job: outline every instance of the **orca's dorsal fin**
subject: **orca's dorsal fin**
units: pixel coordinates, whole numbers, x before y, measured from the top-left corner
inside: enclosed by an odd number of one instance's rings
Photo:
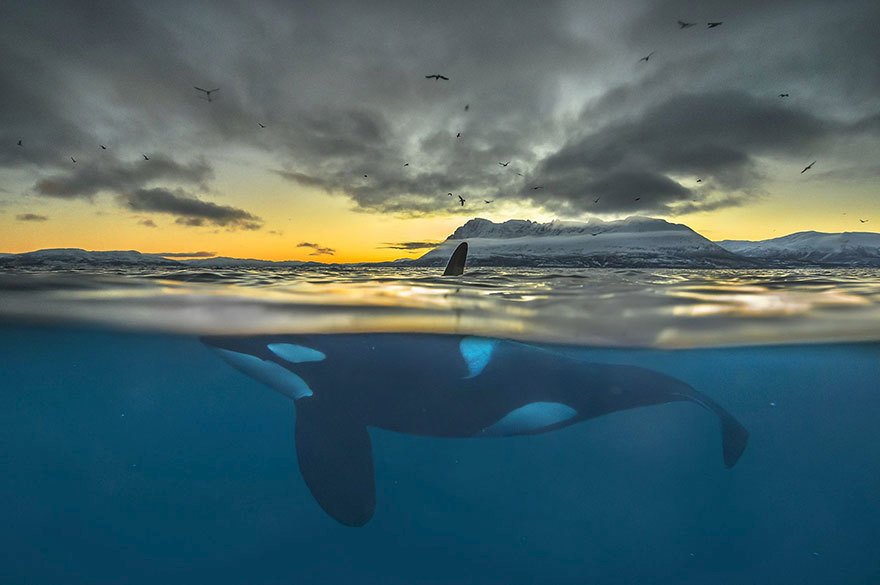
[[[463,274],[467,257],[468,250],[468,246],[467,242],[461,242],[457,247],[450,258],[443,274],[443,276],[459,276]]]

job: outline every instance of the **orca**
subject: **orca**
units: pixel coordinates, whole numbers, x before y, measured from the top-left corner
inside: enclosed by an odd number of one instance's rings
[[[720,421],[723,462],[730,469],[742,455],[748,440],[748,431],[712,399],[672,376],[640,367],[582,361],[545,347],[508,340],[450,335],[378,333],[258,336],[214,336],[201,339],[231,365],[289,398],[295,405],[297,458],[302,477],[319,505],[340,524],[361,527],[371,519],[375,505],[374,471],[369,427],[413,435],[439,437],[506,437],[545,433],[614,412],[680,401],[695,403],[713,413]]]

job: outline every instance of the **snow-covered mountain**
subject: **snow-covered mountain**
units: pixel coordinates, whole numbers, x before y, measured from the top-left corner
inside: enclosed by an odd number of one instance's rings
[[[777,238],[760,241],[726,240],[717,243],[729,251],[742,256],[757,259],[774,266],[829,266],[880,267],[880,233],[865,232],[826,233],[811,231],[804,231]]]
[[[219,257],[191,259],[172,259],[154,254],[146,254],[135,251],[91,251],[75,248],[64,248],[62,249],[47,249],[18,254],[0,254],[0,267],[15,267],[76,268],[122,266],[167,267],[178,267],[182,268],[193,267],[209,269],[220,268],[236,268],[295,267],[314,263],[298,261],[282,261],[278,262],[266,260]]]
[[[559,222],[539,223],[526,220],[514,220],[498,223],[479,218],[471,220],[457,229],[444,243],[415,261],[419,265],[443,265],[460,241],[467,241],[469,246],[468,265],[542,266],[565,267],[596,266],[619,267],[692,267],[697,268],[755,266],[756,262],[730,252],[683,225],[645,217],[631,217],[619,221]]]
[[[61,248],[57,249],[46,249],[25,253],[0,256],[0,267],[45,267],[76,268],[94,266],[170,266],[181,265],[180,262],[156,255],[142,253],[135,251],[88,251],[76,248]]]

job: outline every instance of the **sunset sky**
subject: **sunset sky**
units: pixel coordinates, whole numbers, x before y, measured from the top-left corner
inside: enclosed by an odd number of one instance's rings
[[[382,260],[419,255],[470,218],[550,220],[650,216],[686,224],[711,239],[762,239],[799,231],[876,231],[880,220],[880,1],[664,0],[441,2],[196,2],[115,0],[104,2],[4,2],[0,7],[0,252],[20,252],[42,248],[135,249],[145,252],[209,252],[227,256],[332,261]],[[194,86],[219,89],[208,102]],[[436,72],[450,80],[425,79]]]

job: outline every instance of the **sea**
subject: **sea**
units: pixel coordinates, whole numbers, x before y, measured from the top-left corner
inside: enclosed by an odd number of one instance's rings
[[[436,269],[355,267],[205,270],[136,268],[0,272],[0,584],[84,584],[491,584],[874,585],[880,578],[880,270],[832,269],[773,270],[473,269],[461,277],[440,277]],[[566,363],[632,366],[678,379],[722,406],[748,431],[748,446],[731,469],[722,463],[717,419],[692,402],[675,402],[617,411],[550,432],[500,438],[419,436],[371,427],[376,509],[363,527],[346,526],[327,514],[311,495],[297,463],[294,401],[232,366],[203,340],[208,336],[283,339],[288,336],[316,335],[338,340],[334,379],[368,391],[374,386],[356,366],[361,336],[403,335],[395,355],[374,358],[425,369],[438,357],[417,349],[425,339],[502,339],[567,357]],[[566,372],[538,370],[530,382],[566,380]],[[398,375],[386,381],[417,395],[421,388]],[[579,392],[597,392],[589,379]],[[510,393],[525,381],[511,378]]]

